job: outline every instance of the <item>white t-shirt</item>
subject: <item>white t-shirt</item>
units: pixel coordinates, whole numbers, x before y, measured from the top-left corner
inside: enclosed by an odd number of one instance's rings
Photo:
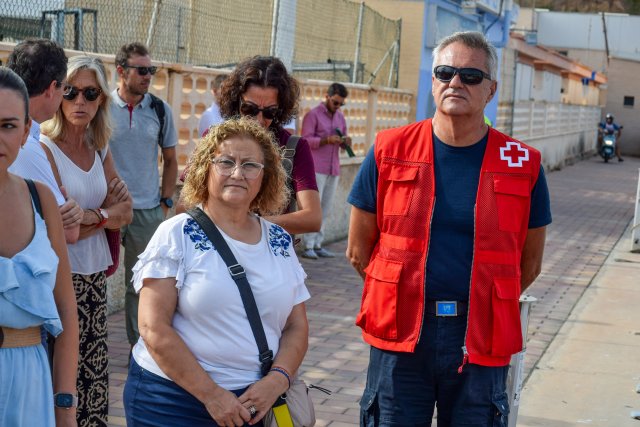
[[[294,135],[296,131],[296,119],[295,117],[293,118],[283,126],[284,129],[291,130]]]
[[[215,101],[214,101],[210,107],[204,111],[200,119],[198,129],[199,135],[202,136],[208,130],[210,126],[221,124],[224,120],[221,115],[219,107]]]
[[[37,180],[47,185],[53,193],[59,206],[64,204],[65,200],[58,186],[49,161],[46,154],[39,141],[40,137],[40,125],[32,119],[32,125],[30,130],[30,134],[24,146],[18,153],[16,160],[9,166],[8,171],[23,178]]]
[[[257,346],[236,283],[231,279],[226,265],[202,230],[188,214],[181,214],[167,220],[160,225],[133,269],[133,287],[139,293],[145,278],[177,278],[178,300],[172,325],[203,368],[218,385],[228,390],[241,389],[261,379]],[[270,349],[277,355],[282,330],[294,306],[307,300],[310,296],[304,282],[306,275],[295,254],[291,236],[279,226],[260,218],[262,233],[260,243],[248,244],[234,240],[220,231],[240,264],[244,267],[256,301]],[[141,336],[133,351],[133,357],[141,367],[165,378],[169,379],[158,366],[145,347],[144,341]]]

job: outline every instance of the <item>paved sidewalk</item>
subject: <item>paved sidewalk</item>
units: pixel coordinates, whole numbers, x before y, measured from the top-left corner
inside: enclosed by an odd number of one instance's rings
[[[603,264],[627,226],[632,216],[640,159],[627,158],[626,162],[605,164],[598,158],[591,158],[547,175],[552,199],[553,224],[549,227],[542,275],[527,292],[539,299],[533,307],[529,328],[528,354],[526,358],[525,375],[529,374],[538,362]],[[331,397],[312,390],[319,426],[343,427],[358,425],[358,401],[364,387],[368,357],[368,348],[362,341],[359,330],[354,324],[360,301],[362,282],[343,257],[346,241],[341,241],[327,247],[338,253],[338,258],[330,260],[301,260],[309,277],[307,283],[312,296],[307,306],[311,330],[309,351],[301,369],[302,375],[307,381],[333,390]],[[128,348],[124,331],[123,313],[109,316],[110,392],[110,426],[124,425],[121,395],[126,375],[126,363]],[[521,399],[527,402],[526,390]]]
[[[640,253],[630,253],[630,229],[629,227],[570,315],[532,373],[523,391],[517,426],[527,427],[542,426],[565,427],[583,425],[602,427],[631,427],[640,425],[640,421],[630,418],[631,410],[640,410],[640,395],[635,391],[640,382],[640,368],[638,364],[640,351]]]

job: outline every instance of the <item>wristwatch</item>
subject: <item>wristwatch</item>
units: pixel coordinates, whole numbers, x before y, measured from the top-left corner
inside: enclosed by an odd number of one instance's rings
[[[73,407],[77,407],[78,400],[77,396],[70,393],[55,393],[54,396],[54,406],[60,408],[64,408],[68,409]]]
[[[104,226],[108,220],[109,216],[108,212],[106,209],[100,208],[98,211],[101,217],[101,221],[98,223],[97,227],[99,228]]]
[[[160,203],[161,203],[168,207],[168,208],[172,208],[174,203],[172,199],[167,197],[164,197],[160,199]]]

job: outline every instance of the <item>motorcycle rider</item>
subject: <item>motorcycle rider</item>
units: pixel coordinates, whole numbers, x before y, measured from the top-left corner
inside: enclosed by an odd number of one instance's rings
[[[615,148],[615,154],[620,162],[624,161],[620,154],[620,139],[622,127],[614,122],[614,118],[612,114],[608,113],[605,118],[604,122],[599,123],[599,139],[602,143],[602,135],[614,134],[616,139]]]

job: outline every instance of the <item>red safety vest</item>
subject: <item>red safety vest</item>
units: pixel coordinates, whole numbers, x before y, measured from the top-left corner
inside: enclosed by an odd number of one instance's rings
[[[380,233],[366,272],[361,308],[355,324],[362,328],[364,340],[376,348],[413,353],[423,328],[431,325],[424,324],[425,268],[429,247],[430,231],[435,199],[435,185],[431,118],[403,127],[379,132],[375,146],[375,157],[379,172],[377,195],[377,223]],[[465,347],[469,362],[487,366],[503,366],[509,363],[511,355],[522,350],[522,337],[519,312],[521,252],[527,235],[531,192],[538,177],[540,166],[540,152],[491,128],[481,169],[476,201],[474,226],[475,232]]]

